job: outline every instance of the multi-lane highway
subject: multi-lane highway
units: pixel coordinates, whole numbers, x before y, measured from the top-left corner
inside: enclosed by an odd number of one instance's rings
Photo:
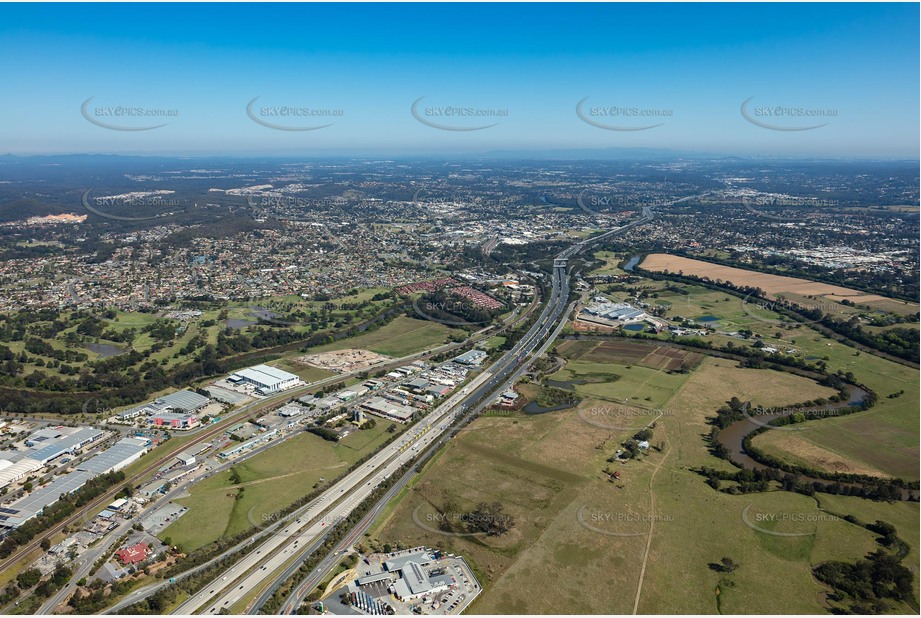
[[[490,404],[495,394],[513,386],[528,369],[532,363],[544,353],[565,325],[565,317],[576,304],[564,305],[570,294],[568,270],[568,260],[591,244],[624,231],[629,228],[652,219],[654,213],[648,208],[644,208],[640,219],[595,237],[573,245],[559,254],[554,261],[550,298],[539,317],[522,339],[486,372],[479,377],[486,377],[478,386],[471,386],[463,404],[458,407],[462,414],[455,414],[452,428],[441,425],[440,438],[432,440],[425,452],[426,456],[433,453],[464,426],[469,418],[478,414]],[[372,523],[384,505],[409,482],[417,470],[410,470],[381,498],[375,506],[330,553],[321,560],[317,568],[296,586],[280,609],[281,614],[294,614],[305,598],[323,579],[337,562],[337,556],[348,548]],[[300,560],[277,576],[271,586],[267,587],[251,606],[247,607],[247,613],[259,610],[279,584],[293,575],[301,561]],[[319,537],[304,553],[315,550],[323,539]]]
[[[312,502],[296,512],[286,525],[264,541],[256,551],[252,552],[177,608],[174,613],[187,614],[198,612],[213,613],[232,606],[239,600],[248,596],[263,583],[269,575],[297,556],[310,544],[325,534],[329,528],[343,520],[384,480],[417,455],[443,432],[463,409],[467,391],[490,379],[490,372],[484,372],[458,393],[453,395],[400,438],[377,453],[367,462],[337,482]]]
[[[175,614],[216,614],[261,591],[261,595],[247,609],[252,612],[260,607],[279,583],[291,576],[304,559],[319,547],[331,528],[343,520],[369,496],[380,483],[423,452],[427,454],[435,452],[471,418],[487,406],[496,393],[514,384],[533,361],[545,351],[565,323],[566,303],[570,293],[568,270],[568,260],[589,245],[651,218],[652,212],[645,207],[642,218],[629,224],[575,244],[560,253],[554,261],[550,296],[540,315],[525,335],[493,365],[435,409],[424,419],[404,435],[380,451],[361,467],[345,476],[313,501],[291,515],[255,549],[177,608]],[[336,562],[329,558],[342,549],[338,548],[321,562],[320,568],[298,586],[285,607],[288,611],[295,610],[304,597],[326,571],[324,567]],[[373,521],[373,516],[412,476],[415,471],[409,470],[362,521],[365,527]],[[354,528],[345,540],[357,538]]]
[[[526,334],[492,367],[478,376],[469,384],[435,409],[419,424],[404,436],[378,453],[367,463],[338,482],[299,513],[297,518],[264,542],[258,551],[251,553],[176,609],[175,613],[186,614],[199,612],[215,614],[222,609],[227,609],[265,587],[266,582],[278,581],[271,575],[290,562],[297,562],[325,536],[330,526],[340,522],[371,494],[378,484],[420,453],[433,446],[440,448],[448,431],[459,418],[473,415],[467,402],[488,401],[500,384],[505,385],[513,373],[517,375],[526,368],[525,359],[546,340],[550,330],[556,324],[564,310],[569,293],[566,259],[575,248],[571,247],[554,269],[550,297],[539,317]]]
[[[493,327],[487,327],[475,332],[464,342],[441,345],[434,348],[400,358],[377,367],[376,370],[404,364],[413,360],[429,357],[436,354],[455,349],[460,346],[468,345],[486,337],[494,335],[503,331],[528,316],[536,305],[533,304],[520,316],[517,311],[504,322],[498,330],[493,331]],[[303,507],[280,522],[276,522],[251,538],[227,550],[219,556],[196,568],[184,573],[183,576],[196,572],[218,560],[237,551],[245,545],[260,540],[282,525],[294,520],[300,519],[304,516],[327,495],[339,498],[344,497],[345,489],[337,484],[334,488],[330,489],[316,500]],[[170,584],[169,582],[160,582],[135,590],[103,613],[110,613],[115,612],[141,600]],[[412,440],[417,439],[420,426],[424,433],[432,423],[428,417],[394,444],[405,444],[404,448],[412,448],[412,443],[406,443],[407,436]],[[360,371],[345,374],[339,374],[311,384],[308,388],[314,388],[322,383],[341,380]],[[278,533],[287,536],[293,534],[293,530],[287,529]],[[294,395],[295,391],[286,391],[285,396],[290,397]],[[458,393],[448,401],[455,401],[454,397],[461,397],[463,393]],[[410,451],[416,454],[421,446]],[[261,549],[254,555],[262,555]],[[476,380],[485,379],[485,376],[480,376]],[[269,444],[264,448],[269,448],[275,444]],[[324,530],[329,528],[325,526],[320,527]],[[378,461],[372,457],[372,461]],[[214,588],[209,586],[207,590]]]

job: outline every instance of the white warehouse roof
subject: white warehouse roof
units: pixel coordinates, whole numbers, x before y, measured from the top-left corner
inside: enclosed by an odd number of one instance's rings
[[[235,374],[243,377],[258,383],[268,385],[279,384],[299,380],[297,375],[266,365],[262,364],[237,371]]]
[[[24,477],[33,472],[42,468],[42,464],[40,462],[30,458],[23,458],[17,462],[4,467],[0,472],[0,488],[4,487]]]
[[[100,475],[111,471],[118,470],[134,461],[147,451],[146,441],[138,438],[126,438],[119,441],[104,451],[83,462],[77,469],[90,472]]]

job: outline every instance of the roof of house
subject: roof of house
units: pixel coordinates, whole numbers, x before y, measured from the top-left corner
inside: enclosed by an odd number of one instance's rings
[[[431,562],[432,558],[425,551],[420,551],[405,555],[393,558],[384,562],[384,566],[387,571],[395,571],[402,570],[405,565],[409,563],[424,564]]]

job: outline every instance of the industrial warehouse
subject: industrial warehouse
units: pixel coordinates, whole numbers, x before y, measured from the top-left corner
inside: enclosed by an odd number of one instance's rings
[[[613,303],[602,297],[595,297],[593,303],[583,308],[578,316],[581,320],[608,326],[613,326],[641,322],[647,319],[648,314],[641,309],[637,309],[628,303]]]
[[[370,555],[359,563],[359,575],[327,598],[324,609],[334,614],[352,614],[355,608],[366,614],[450,614],[459,613],[471,603],[481,591],[480,585],[469,566],[462,557],[423,547],[418,547],[394,553]],[[349,603],[344,605],[338,601],[344,595],[348,595]]]
[[[24,452],[13,452],[0,459],[0,488],[6,487],[24,478],[65,454],[72,454],[83,447],[100,439],[105,435],[102,430],[90,428],[74,428],[59,427],[55,428],[44,428],[33,432],[25,442],[25,446],[30,448]]]
[[[300,379],[297,375],[263,364],[240,370],[230,376],[227,382],[234,383],[242,383],[254,386],[257,394],[266,395],[289,389],[300,383]]]
[[[195,428],[201,423],[197,413],[211,402],[209,398],[189,390],[181,390],[158,398],[151,402],[126,410],[115,417],[118,422],[129,423],[134,419],[145,414],[148,422],[154,426],[180,430],[186,430]]]
[[[105,450],[78,464],[74,470],[56,477],[48,484],[11,503],[0,506],[0,529],[14,529],[43,512],[46,507],[58,501],[62,495],[70,494],[84,486],[88,481],[103,474],[120,470],[138,459],[147,452],[149,444],[147,440],[139,438],[124,438]],[[83,440],[98,431],[101,438],[104,433],[100,430],[85,429],[79,435]],[[64,444],[72,444],[71,439]]]

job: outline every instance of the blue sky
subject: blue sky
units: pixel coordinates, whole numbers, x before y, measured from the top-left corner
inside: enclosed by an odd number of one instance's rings
[[[334,154],[385,156],[533,149],[637,147],[747,155],[917,158],[919,147],[919,8],[917,4],[403,4],[292,5],[196,4],[0,5],[0,84],[0,151],[18,153],[107,153],[311,155]],[[117,106],[175,111],[176,115],[154,119],[103,115]],[[322,117],[271,116],[277,106],[339,111],[342,115]],[[436,115],[442,107],[505,113],[487,119]],[[285,131],[261,125],[247,115],[247,104],[258,96],[251,115],[272,124],[289,127],[330,126],[312,131]],[[111,130],[90,121],[126,128],[167,124],[144,132]],[[424,122],[457,129],[496,125],[478,130],[442,130]],[[640,110],[655,117],[627,116],[623,109]],[[749,98],[748,119],[740,111]],[[422,96],[415,116],[410,108]],[[582,118],[575,110],[583,99]],[[781,106],[780,115],[765,115]]]

